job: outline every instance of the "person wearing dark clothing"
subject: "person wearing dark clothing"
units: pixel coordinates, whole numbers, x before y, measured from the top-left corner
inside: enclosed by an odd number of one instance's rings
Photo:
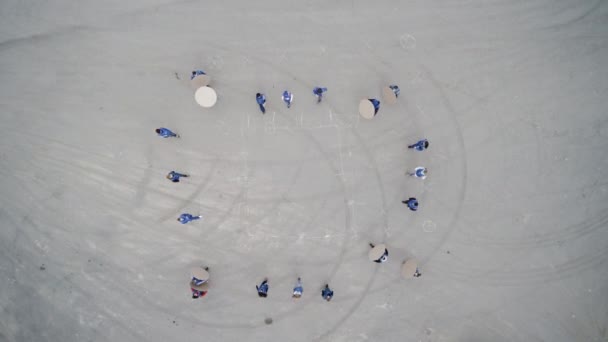
[[[323,93],[327,92],[327,88],[323,87],[316,87],[314,88],[313,89],[313,93],[317,98],[317,103],[320,103],[322,100]]]
[[[429,143],[427,139],[424,139],[420,140],[414,144],[408,146],[408,148],[412,149],[412,148],[418,151],[423,151],[429,147]]]
[[[259,297],[263,297],[263,298],[267,297],[268,291],[269,289],[268,280],[265,278],[262,283],[258,286],[256,284],[256,289],[258,293]]]
[[[376,99],[367,99],[373,104],[374,108],[374,117],[377,114],[380,108],[380,101]]]
[[[178,182],[180,181],[180,177],[188,177],[190,176],[186,174],[182,174],[175,171],[172,171],[167,174],[166,178],[172,181],[173,182]]]
[[[323,298],[327,301],[329,301],[332,299],[334,292],[329,288],[328,284],[325,284],[325,287],[323,288],[321,293]]]
[[[161,128],[156,129],[155,132],[160,136],[164,138],[174,137],[178,138],[181,137],[177,134],[166,128],[161,127]]]
[[[405,204],[406,204],[410,210],[415,211],[418,209],[418,202],[416,198],[409,198],[408,200],[404,201],[401,202]]]
[[[266,99],[264,95],[260,93],[256,93],[256,102],[257,102],[262,113],[265,114],[265,106]]]

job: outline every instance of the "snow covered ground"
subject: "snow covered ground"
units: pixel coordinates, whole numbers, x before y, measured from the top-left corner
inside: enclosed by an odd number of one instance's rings
[[[60,0],[45,2],[4,0],[0,10],[0,341],[607,341],[608,329],[608,4],[602,0],[465,1],[260,1]],[[201,68],[211,75],[220,100],[212,110],[196,106],[189,83],[190,70]],[[397,105],[382,104],[378,117],[368,122],[357,114],[359,99],[380,96],[382,87],[394,82],[402,88]],[[206,298],[191,300],[188,284],[191,267],[209,265],[212,285]],[[389,262],[379,265],[367,261],[368,243],[387,243]],[[422,277],[407,281],[398,274],[402,261],[412,257],[419,259]],[[266,276],[271,281],[268,299],[258,298],[254,287]],[[153,131],[162,125],[180,133],[182,139],[161,139]],[[297,276],[303,277],[304,297],[294,301],[290,293]],[[407,145],[425,137],[432,143],[426,152],[407,150]],[[172,169],[192,175],[176,185],[163,177]],[[405,176],[416,165],[430,169],[426,181]],[[263,91],[268,99],[266,115],[259,113],[254,93]],[[183,226],[175,220],[184,211],[205,218]],[[327,281],[336,293],[331,303],[321,300],[320,289]],[[329,87],[324,101],[317,105],[311,91],[314,86]],[[420,202],[420,210],[412,213],[400,201],[414,195]],[[280,100],[284,88],[296,94],[290,110]]]

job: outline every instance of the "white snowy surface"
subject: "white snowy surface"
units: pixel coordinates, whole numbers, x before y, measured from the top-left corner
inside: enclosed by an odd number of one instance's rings
[[[608,314],[608,4],[602,0],[326,1],[32,1],[4,0],[0,10],[0,341],[607,341]],[[189,83],[190,70],[201,68],[211,76],[219,101],[212,110],[196,106]],[[367,122],[356,113],[360,98],[380,97],[382,87],[395,82],[402,88],[397,105],[383,104],[377,117]],[[209,265],[212,286],[207,297],[192,301],[187,283],[192,266]],[[367,261],[368,242],[388,244],[389,262],[379,265]],[[405,280],[398,274],[402,262],[411,256],[419,259],[422,278]],[[254,287],[266,276],[271,281],[268,299],[258,298]],[[423,136],[432,142],[428,151],[416,152],[405,148]],[[161,139],[153,131],[162,125],[182,135],[181,139]],[[297,276],[303,277],[304,297],[294,301],[290,293]],[[163,177],[172,169],[192,175],[175,185]],[[420,199],[420,211],[411,213],[400,201],[412,195]],[[205,217],[183,226],[175,220],[182,211]],[[268,99],[266,115],[259,113],[254,93],[263,91]],[[319,290],[327,281],[336,293],[331,303],[322,300]],[[425,181],[405,175],[418,165],[430,169]],[[329,87],[323,102],[317,105],[311,90],[316,85]],[[296,95],[290,110],[279,99],[286,88]]]

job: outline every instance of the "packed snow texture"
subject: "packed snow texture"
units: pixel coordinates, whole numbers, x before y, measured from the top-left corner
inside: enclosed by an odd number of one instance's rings
[[[608,5],[604,0],[460,1],[260,1],[60,0],[44,2],[5,0],[0,3],[0,341],[605,341],[608,337]],[[218,95],[217,105],[206,110],[195,103],[189,73],[204,69]],[[383,102],[376,118],[367,121],[357,113],[360,99],[379,98],[388,84],[398,84],[402,92],[394,106]],[[189,285],[191,268],[210,266],[210,291],[204,298],[192,300]],[[377,264],[367,260],[370,243],[385,243],[390,253],[387,263]],[[422,277],[406,280],[399,274],[402,262],[416,257]],[[420,153],[406,147],[422,138],[430,139],[430,148]],[[259,298],[254,287],[268,276],[269,297]],[[167,126],[182,137],[162,139],[153,130]],[[174,184],[164,177],[171,169],[191,175]],[[184,225],[175,220],[184,211],[204,218]],[[266,94],[266,115],[262,115],[254,98],[257,91]],[[293,300],[292,290],[298,276],[302,277],[304,296]],[[323,300],[320,290],[327,282],[335,293],[331,303]],[[425,180],[407,175],[418,165],[429,169]],[[412,212],[400,201],[416,196],[421,206]],[[280,100],[284,89],[296,95],[290,109]],[[318,105],[312,91],[316,85],[329,88]]]

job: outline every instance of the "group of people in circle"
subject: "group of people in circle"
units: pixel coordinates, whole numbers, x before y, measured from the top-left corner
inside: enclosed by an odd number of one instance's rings
[[[192,275],[190,285],[193,299],[201,298],[206,295],[208,287],[207,279],[198,279],[196,275]],[[269,288],[268,278],[264,278],[260,284],[255,286],[259,297],[265,298],[268,296]],[[202,215],[193,215],[189,213],[183,213],[176,219],[179,223],[186,224],[192,221],[202,219]],[[161,127],[155,130],[158,136],[165,138],[180,138],[179,134],[172,132],[169,128]],[[172,170],[165,177],[173,183],[178,183],[182,177],[187,178],[188,174],[179,172]],[[300,277],[298,277],[293,289],[292,298],[300,298],[303,294],[303,285]],[[427,139],[422,139],[407,147],[418,151],[423,151],[429,147],[429,143]],[[327,283],[321,288],[321,295],[324,300],[329,301],[333,298],[334,292]],[[312,94],[317,97],[317,103],[321,102],[324,94],[329,90],[325,87],[318,86],[313,88]],[[422,179],[426,179],[427,171],[426,167],[416,167],[409,175]],[[256,93],[256,101],[262,114],[265,114],[265,110],[266,97],[263,93]],[[402,201],[410,210],[414,211],[418,210],[418,200],[414,197],[410,197],[409,199]],[[288,108],[290,108],[294,98],[294,94],[286,90],[282,94],[282,99]],[[384,252],[373,262],[382,263],[388,261],[388,249],[384,248]],[[380,107],[380,101],[373,99],[368,99],[372,104],[374,108],[374,116],[377,114]],[[400,90],[397,85],[390,85],[389,87],[397,98],[399,96]],[[201,70],[193,70],[191,76],[191,80],[200,75],[205,75],[205,72]],[[209,267],[202,268],[208,279]],[[413,276],[418,277],[421,275],[417,268]],[[370,246],[373,250],[376,246],[370,243]]]

